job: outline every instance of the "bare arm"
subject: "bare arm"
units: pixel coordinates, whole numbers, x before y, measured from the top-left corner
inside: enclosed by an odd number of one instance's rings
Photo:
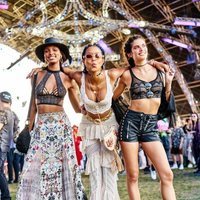
[[[30,110],[31,109],[30,113],[29,124],[29,130],[30,132],[33,128],[35,120],[35,118],[37,111],[35,99],[34,94],[33,97],[30,98],[33,98],[31,106]],[[32,78],[31,82],[32,88],[33,86],[33,79],[35,78]]]
[[[68,93],[70,101],[72,105],[72,106],[76,113],[81,113],[80,99],[79,96],[78,87],[75,81],[73,79],[71,82],[71,86],[68,90]]]
[[[170,96],[172,83],[175,73],[175,72],[171,67],[168,72],[165,73],[165,90],[166,100],[169,100]]]
[[[159,70],[165,73],[166,72],[168,72],[170,68],[169,65],[165,64],[165,63],[153,60],[150,60],[148,63]]]
[[[108,70],[108,74],[110,78],[112,85],[115,83],[118,78],[120,78],[125,71],[128,70],[128,67],[124,67],[120,68],[113,68]]]
[[[32,69],[30,73],[27,73],[29,74],[25,77],[28,79],[30,78],[31,80],[33,78],[34,74],[36,74],[44,69],[41,67],[36,67]]]
[[[67,75],[72,79],[74,79],[74,74],[77,70],[69,68],[70,67],[63,67],[63,72]]]
[[[123,74],[119,80],[119,81],[115,89],[114,90],[113,99],[116,100],[123,92],[127,85],[125,79],[126,81],[127,75],[127,73],[123,73]]]

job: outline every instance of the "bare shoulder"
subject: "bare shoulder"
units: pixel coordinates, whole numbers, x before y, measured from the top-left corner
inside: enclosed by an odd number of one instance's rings
[[[130,70],[128,70],[124,71],[124,72],[120,78],[120,81],[127,85],[128,87],[130,85],[131,81],[131,77]]]
[[[130,72],[129,68],[127,68],[122,75],[122,77],[126,77],[124,78],[130,77]]]
[[[41,70],[43,71],[39,71],[37,72],[36,83],[40,82],[43,78],[46,73],[46,70]],[[34,74],[31,78],[31,83],[32,83],[34,79]]]
[[[129,68],[127,67],[120,67],[116,68],[112,68],[108,70],[108,72],[109,76],[113,76],[116,75],[121,74]]]
[[[62,80],[71,82],[72,79],[71,79],[69,75],[65,74],[63,71],[60,75]]]
[[[80,85],[82,76],[82,73],[84,72],[80,71],[76,71],[73,75],[73,79],[75,80],[78,85]]]
[[[73,83],[73,79],[70,78],[69,75],[64,74],[66,73],[61,73],[60,76],[63,83],[66,89],[68,89],[72,88],[73,84],[72,81]]]
[[[113,68],[108,70],[108,74],[110,78],[115,80],[116,79],[122,76],[122,74],[129,68],[127,67],[120,67],[118,68]]]
[[[73,78],[76,79],[80,79],[82,76],[82,71],[76,71],[75,73],[74,71]]]

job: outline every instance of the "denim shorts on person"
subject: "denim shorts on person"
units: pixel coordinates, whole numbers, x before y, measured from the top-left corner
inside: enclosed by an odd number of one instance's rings
[[[157,122],[158,118],[157,115],[145,114],[141,112],[137,112],[132,110],[127,110],[120,124],[119,129],[119,141],[130,142],[145,142],[160,141],[157,128]]]

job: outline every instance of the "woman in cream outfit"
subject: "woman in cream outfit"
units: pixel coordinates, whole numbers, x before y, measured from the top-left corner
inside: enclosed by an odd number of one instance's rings
[[[63,68],[64,72],[71,78],[75,80],[79,87],[82,101],[84,114],[79,127],[79,133],[82,137],[82,149],[87,157],[86,172],[89,176],[90,182],[90,200],[116,200],[120,199],[117,187],[117,176],[118,170],[116,164],[116,159],[114,151],[110,151],[104,146],[103,141],[104,136],[105,136],[113,126],[115,130],[118,130],[118,125],[111,107],[114,85],[117,80],[128,67],[120,68],[114,68],[107,70],[104,69],[105,53],[103,49],[97,44],[85,46],[82,54],[82,58],[84,66],[84,71],[77,71],[67,68]],[[166,65],[158,62],[154,61],[155,67],[156,67],[162,70],[167,70]],[[36,70],[35,68],[27,77],[31,76]]]

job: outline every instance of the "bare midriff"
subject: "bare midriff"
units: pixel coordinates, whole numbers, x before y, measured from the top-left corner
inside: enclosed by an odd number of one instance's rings
[[[50,105],[42,104],[43,105],[38,105],[37,110],[38,108],[38,113],[40,114],[54,112],[59,112],[64,111],[64,108],[61,106],[54,105]]]
[[[150,114],[154,115],[157,114],[160,104],[160,98],[152,98],[150,99],[144,99],[132,100],[131,102],[131,106],[130,104],[129,109],[137,112],[142,112],[146,114]]]

